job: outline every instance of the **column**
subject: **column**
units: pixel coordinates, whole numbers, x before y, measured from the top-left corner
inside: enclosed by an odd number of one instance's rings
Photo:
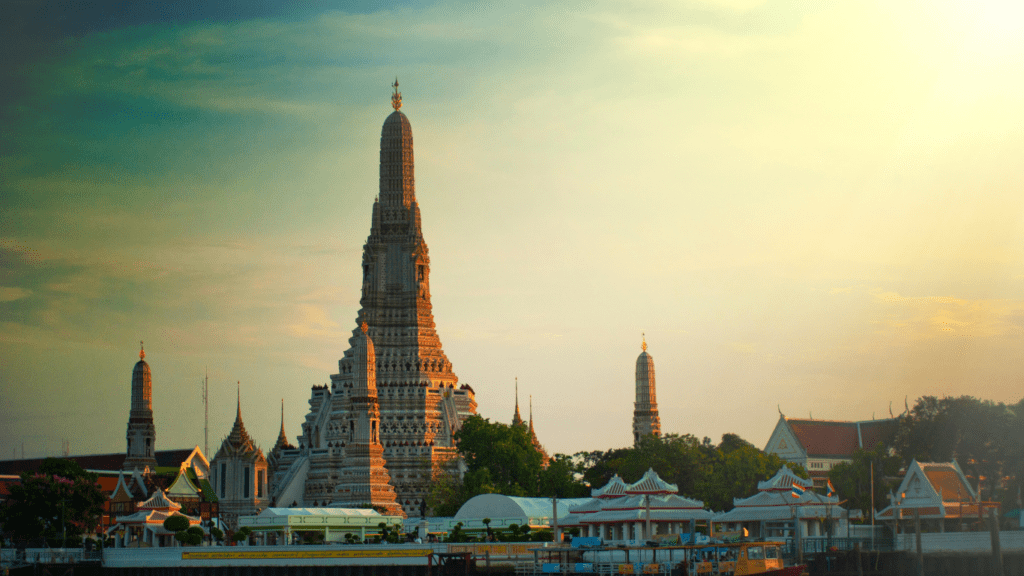
[[[636,540],[642,540],[645,538],[643,530],[644,530],[643,523],[637,521],[635,525],[636,531]]]

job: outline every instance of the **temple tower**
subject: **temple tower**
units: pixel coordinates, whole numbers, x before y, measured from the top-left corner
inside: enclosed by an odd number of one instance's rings
[[[367,504],[386,509],[389,515],[406,516],[397,502],[395,490],[390,483],[391,478],[386,469],[380,437],[380,413],[376,382],[376,365],[374,345],[368,334],[368,326],[364,322],[361,328],[363,333],[354,346],[352,358],[354,380],[348,413],[349,420],[349,441],[346,446],[344,464],[331,506],[346,508]]]
[[[459,384],[435,329],[429,289],[430,258],[421,228],[421,217],[415,194],[412,128],[409,120],[401,110],[401,98],[396,80],[392,100],[393,111],[384,122],[380,140],[379,193],[373,203],[370,233],[363,248],[361,305],[349,343],[328,388],[315,386],[298,444],[310,454],[303,498],[306,506],[334,499],[357,417],[366,408],[356,403],[358,379],[363,377],[357,365],[356,351],[363,336],[359,326],[368,324],[368,337],[374,343],[379,411],[379,437],[400,505],[407,514],[417,513],[430,488],[432,477],[446,461],[457,457],[453,436],[466,418],[477,410],[472,388]]]
[[[144,360],[145,356],[144,348],[140,342],[139,360],[133,369],[132,382],[131,406],[126,436],[127,442],[126,458],[122,466],[124,470],[130,471],[137,468],[143,470],[148,466],[151,471],[156,467],[155,450],[155,428],[152,409],[152,381],[150,367]]]
[[[234,531],[238,528],[238,516],[257,514],[270,504],[267,483],[268,464],[261,449],[257,447],[245,428],[240,409],[240,384],[239,386],[236,419],[230,432],[223,441],[210,465],[211,483],[219,499],[220,518]]]
[[[516,376],[515,385],[515,409],[512,421],[512,425],[522,425],[524,422],[520,415],[520,411],[518,403],[518,380]]]
[[[655,387],[655,372],[653,358],[648,354],[646,341],[642,338],[642,352],[636,360],[636,396],[633,421],[634,444],[638,445],[643,437],[650,435],[660,436],[660,420],[658,412]]]

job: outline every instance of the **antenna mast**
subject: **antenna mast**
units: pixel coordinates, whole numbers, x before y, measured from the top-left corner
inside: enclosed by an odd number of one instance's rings
[[[205,377],[203,383],[202,394],[202,398],[204,406],[204,457],[209,458],[208,445],[208,368],[207,368]]]

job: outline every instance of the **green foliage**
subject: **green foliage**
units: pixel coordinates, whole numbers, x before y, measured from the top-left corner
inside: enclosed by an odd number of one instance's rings
[[[588,488],[576,479],[576,467],[571,457],[556,454],[547,469],[542,468],[543,455],[533,444],[527,427],[493,423],[475,414],[466,420],[455,438],[466,469],[460,480],[455,461],[434,475],[428,503],[436,515],[453,516],[467,500],[479,494],[498,493],[511,496],[534,497],[546,496],[575,497],[588,495]]]
[[[829,473],[829,478],[840,497],[847,500],[846,509],[860,509],[865,518],[869,518],[872,507],[871,491],[872,481],[872,468],[874,472],[874,505],[877,510],[888,505],[887,496],[899,483],[898,477],[900,466],[900,458],[891,454],[883,444],[879,443],[873,450],[855,450],[851,463],[841,463],[833,466]]]
[[[201,544],[204,537],[204,533],[201,527],[195,526],[191,526],[184,530],[177,531],[175,535],[175,539],[185,545],[197,546]]]
[[[464,542],[468,541],[468,537],[464,531],[462,530],[463,524],[462,522],[458,522],[448,534],[445,538],[444,542]]]
[[[179,514],[175,514],[165,519],[162,526],[167,530],[175,533],[187,530],[190,526],[189,520],[184,516]]]
[[[20,484],[11,485],[10,496],[0,507],[0,521],[6,534],[16,540],[27,540],[39,538],[56,539],[66,531],[68,540],[77,539],[84,533],[92,532],[98,524],[106,498],[97,485],[97,476],[84,470],[73,460],[47,458],[36,472],[22,472]]]
[[[241,542],[247,540],[252,532],[252,529],[249,527],[242,527],[231,536],[232,540],[236,542]]]
[[[735,434],[725,434],[717,447],[707,437],[700,441],[692,435],[667,434],[660,437],[652,436],[642,438],[638,446],[601,452],[578,453],[574,458],[582,471],[583,477],[593,487],[603,486],[617,473],[627,482],[635,482],[651,467],[663,480],[678,485],[680,494],[704,501],[706,507],[716,510],[730,510],[733,506],[733,498],[750,496],[756,492],[758,482],[769,479],[785,464],[778,456],[766,454]],[[807,478],[807,472],[800,467],[791,465],[797,475]]]
[[[219,528],[215,526],[210,526],[210,536],[214,536],[212,538],[218,542],[224,542],[224,531]]]
[[[956,459],[966,475],[977,483],[979,478],[988,479],[988,485],[980,487],[987,492],[986,499],[999,499],[1003,495],[999,492],[1001,480],[1007,476],[1014,478],[1011,489],[1020,486],[1024,446],[1024,400],[1012,406],[967,396],[938,398],[933,396],[925,396],[918,399],[913,409],[900,418],[894,442],[895,451],[905,466],[915,459],[924,462],[947,462]]]

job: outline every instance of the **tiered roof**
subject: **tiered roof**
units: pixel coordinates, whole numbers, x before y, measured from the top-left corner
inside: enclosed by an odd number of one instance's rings
[[[674,494],[678,492],[678,485],[668,483],[661,479],[659,475],[651,467],[637,482],[628,486],[625,490],[625,494]]]
[[[714,522],[746,522],[768,520],[781,520],[793,518],[822,518],[830,516],[834,518],[847,518],[847,511],[839,506],[840,500],[838,496],[830,497],[819,494],[810,489],[813,481],[799,478],[787,466],[783,466],[771,479],[758,483],[758,493],[746,498],[734,498],[734,508],[716,517]],[[802,495],[795,495],[793,488],[794,482],[805,489]],[[859,511],[850,511],[850,518],[859,517]]]
[[[592,490],[592,499],[570,508],[571,514],[559,523],[568,526],[586,524],[618,523],[647,520],[648,515],[653,522],[673,522],[712,518],[715,514],[704,509],[704,502],[678,495],[678,486],[664,481],[653,469],[649,469],[638,481],[628,485],[617,474],[603,487]]]
[[[239,388],[236,413],[236,418],[231,431],[227,437],[223,440],[222,444],[215,457],[218,460],[224,457],[236,456],[255,457],[258,459],[264,459],[263,453],[256,445],[245,429],[241,414],[240,405],[240,390]]]

